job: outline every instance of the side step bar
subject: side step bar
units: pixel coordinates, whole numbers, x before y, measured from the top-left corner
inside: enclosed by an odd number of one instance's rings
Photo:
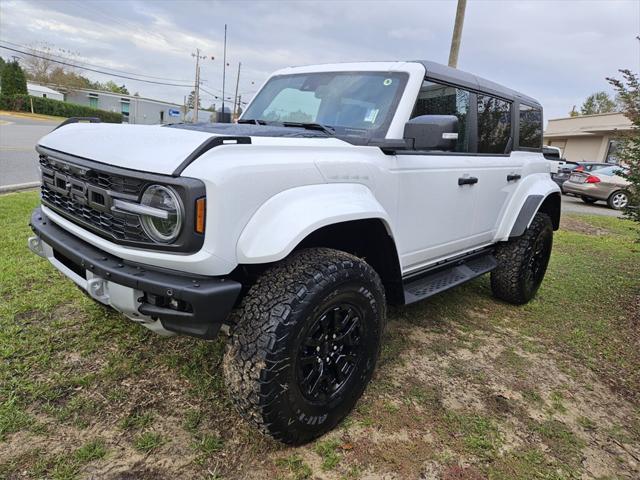
[[[482,275],[492,270],[497,266],[497,262],[491,253],[463,261],[436,271],[405,282],[403,286],[405,299],[405,304],[410,304],[424,299],[449,289]]]

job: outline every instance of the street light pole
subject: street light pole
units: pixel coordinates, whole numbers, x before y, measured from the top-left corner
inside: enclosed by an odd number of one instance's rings
[[[227,24],[225,24],[224,29],[224,42],[223,65],[223,71],[222,94],[222,119],[224,124],[225,116],[225,90],[226,68],[226,56],[227,34]]]
[[[458,58],[464,21],[467,0],[458,0],[454,27],[451,44],[448,64],[450,67],[457,68]]]

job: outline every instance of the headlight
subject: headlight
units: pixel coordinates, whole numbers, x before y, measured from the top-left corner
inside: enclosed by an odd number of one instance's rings
[[[167,212],[166,219],[164,215],[160,216],[156,215],[141,215],[142,225],[145,232],[150,238],[157,242],[164,243],[168,243],[173,241],[179,236],[183,221],[183,209],[177,194],[170,188],[159,185],[150,185],[144,192],[141,200],[141,204],[156,209]]]

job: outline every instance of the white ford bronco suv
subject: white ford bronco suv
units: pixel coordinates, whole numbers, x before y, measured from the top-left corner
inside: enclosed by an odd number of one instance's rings
[[[187,124],[148,126],[69,122],[42,138],[37,146],[42,174],[42,205],[32,213],[30,247],[95,299],[155,332],[213,339],[223,326],[230,336],[223,364],[229,391],[242,414],[265,432],[286,443],[298,444],[311,440],[336,426],[349,413],[369,382],[379,354],[387,304],[408,305],[491,271],[491,288],[496,298],[519,305],[532,299],[544,277],[560,215],[560,193],[542,153],[542,109],[537,100],[471,74],[426,61],[353,63],[287,68],[272,74],[236,124]]]

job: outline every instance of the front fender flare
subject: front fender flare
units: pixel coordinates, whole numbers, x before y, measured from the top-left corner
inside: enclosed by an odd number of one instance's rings
[[[237,261],[241,264],[259,264],[277,261],[284,258],[306,237],[317,229],[334,224],[348,221],[377,218],[381,219],[392,236],[389,218],[386,212],[367,187],[360,184],[337,183],[310,185],[288,189],[273,196],[256,211],[243,230],[237,243]]]

